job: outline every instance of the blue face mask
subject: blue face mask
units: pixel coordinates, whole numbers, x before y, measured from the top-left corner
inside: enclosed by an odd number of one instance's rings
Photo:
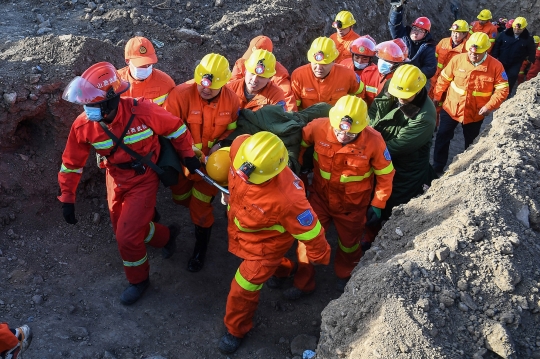
[[[98,122],[103,119],[102,118],[101,108],[99,107],[92,107],[84,105],[84,111],[88,119],[88,120]]]
[[[386,75],[390,73],[391,73],[393,65],[393,64],[390,63],[385,61],[386,60],[379,59],[377,64],[378,68],[378,70],[382,75]]]
[[[359,70],[363,69],[367,67],[368,63],[359,63],[353,60],[353,62],[355,69]]]

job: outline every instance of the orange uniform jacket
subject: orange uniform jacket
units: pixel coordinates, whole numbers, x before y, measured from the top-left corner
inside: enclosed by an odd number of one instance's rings
[[[362,74],[366,68],[367,69],[369,67],[377,67],[377,65],[372,63],[365,68],[363,69],[358,70],[354,68],[353,60],[352,57],[350,58],[348,58],[341,61],[340,64],[352,70],[361,77],[363,82],[366,83],[363,80]]]
[[[535,60],[534,62],[527,73],[526,80],[529,80],[535,77],[540,71],[540,45],[536,50],[535,56]]]
[[[255,111],[266,105],[281,105],[287,112],[285,98],[282,89],[273,83],[269,81],[266,86],[262,89],[249,101],[246,98],[244,90],[245,86],[245,79],[243,76],[242,78],[229,82],[226,86],[236,93],[240,101],[240,108]]]
[[[329,36],[334,42],[339,53],[339,55],[334,62],[339,63],[345,59],[353,57],[350,50],[351,43],[356,39],[360,37],[360,35],[356,33],[352,29],[342,38],[338,36],[337,31]]]
[[[314,172],[313,182],[314,192],[327,203],[329,208],[338,213],[344,213],[356,211],[360,203],[365,197],[366,193],[371,194],[373,186],[373,173],[376,177],[376,186],[371,205],[380,208],[384,208],[392,190],[392,182],[395,171],[385,143],[380,133],[370,127],[366,127],[355,140],[343,146],[337,139],[327,117],[314,120],[303,128],[303,134],[302,149],[314,145]],[[303,158],[303,150],[299,157]]]
[[[142,81],[137,80],[132,77],[129,71],[129,65],[117,71],[121,78],[130,83],[130,88],[120,96],[123,97],[144,97],[161,106],[165,101],[171,89],[175,87],[175,84],[171,77],[164,72],[160,70],[153,68],[149,77]]]
[[[136,115],[122,142],[142,156],[152,152],[151,160],[155,163],[159,156],[160,149],[157,135],[162,135],[169,138],[182,158],[191,157],[195,155],[192,149],[192,138],[182,120],[143,98],[138,99],[138,105],[134,107],[132,98],[121,98],[117,114],[114,120],[108,127],[111,132],[119,138],[127,124],[132,113]],[[83,111],[76,119],[72,125],[63,155],[61,169],[58,175],[61,194],[58,198],[62,203],[75,203],[75,192],[91,149],[93,147],[97,153],[103,156],[109,156],[114,144],[98,122],[89,121]],[[102,163],[112,177],[119,182],[128,182],[132,179],[137,177],[133,170],[125,170],[112,165],[134,161],[130,155],[118,146],[115,153]]]
[[[289,73],[285,67],[279,62],[276,62],[276,73],[271,79],[271,81],[283,90],[284,95],[286,102],[286,107],[287,111],[297,111],[296,101],[293,93],[291,87],[291,83]],[[240,57],[235,63],[232,72],[231,78],[229,82],[231,82],[237,79],[244,77],[245,71],[245,63],[246,59]]]
[[[491,111],[498,109],[509,93],[509,86],[503,66],[498,60],[489,55],[484,62],[475,67],[470,61],[467,54],[460,54],[451,59],[441,73],[437,81],[434,97],[434,101],[440,101],[443,93],[447,91],[447,95],[442,108],[455,120],[464,124],[475,122],[483,120],[484,116],[478,114],[479,110],[485,106]]]
[[[436,48],[437,65],[437,69],[435,74],[430,80],[431,84],[428,96],[433,99],[433,94],[435,90],[437,80],[442,70],[454,56],[463,53],[467,53],[467,48],[466,50],[465,44],[468,38],[467,36],[457,47],[452,48],[452,39],[450,37],[442,39],[437,45]]]
[[[291,85],[296,99],[296,103],[299,108],[305,109],[314,104],[321,102],[325,102],[333,106],[338,99],[348,94],[357,95],[363,98],[364,94],[364,84],[359,76],[353,71],[340,64],[334,64],[329,74],[323,79],[317,79],[314,75],[310,64],[306,64],[294,70],[291,76]]]
[[[487,23],[482,26],[479,22],[480,21],[474,21],[474,22],[470,24],[470,29],[469,33],[472,34],[476,32],[482,32],[488,35],[491,43],[491,46],[487,53],[490,53],[492,49],[498,34],[497,26],[493,25],[492,23],[488,21]]]
[[[229,251],[242,259],[275,262],[280,260],[287,252],[295,239],[305,244],[309,260],[316,264],[328,264],[330,259],[330,247],[325,237],[325,232],[315,213],[311,207],[306,197],[303,182],[287,167],[271,180],[257,185],[247,183],[239,177],[232,166],[228,178],[230,194],[228,216]],[[241,135],[233,143],[229,152],[232,164],[241,143],[247,139],[250,135]]]
[[[226,138],[236,127],[236,122],[240,106],[238,98],[235,93],[225,86],[221,89],[220,94],[210,101],[202,99],[197,89],[197,83],[190,81],[189,82],[176,86],[170,93],[163,106],[168,111],[174,115],[184,119],[193,137],[196,147],[200,149],[207,156],[210,149],[217,141]]]
[[[378,70],[377,65],[373,66],[370,66],[365,69],[362,75],[362,80],[365,85],[365,94],[363,98],[366,102],[369,108],[377,95],[381,92],[386,82],[392,78],[393,72],[386,75],[382,75]]]

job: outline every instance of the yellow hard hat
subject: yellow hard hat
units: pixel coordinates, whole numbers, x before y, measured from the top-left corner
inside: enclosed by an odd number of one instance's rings
[[[449,30],[457,32],[469,32],[469,24],[464,20],[456,20],[452,25],[450,29]]]
[[[266,78],[271,78],[276,72],[276,59],[272,52],[267,51],[262,49],[254,50],[248,59],[245,63],[245,68],[253,74]]]
[[[196,66],[194,74],[194,81],[198,84],[211,89],[219,89],[225,85],[231,77],[231,73],[228,60],[223,55],[212,53],[204,56],[200,63]]]
[[[519,28],[524,29],[526,28],[528,24],[526,19],[523,17],[517,17],[512,24],[512,27],[515,28]]]
[[[395,97],[403,99],[409,99],[420,91],[425,85],[427,81],[426,77],[418,67],[408,64],[403,64],[395,72],[389,83],[388,92]]]
[[[336,17],[333,23],[332,22],[332,27],[339,29],[342,29],[347,28],[355,24],[356,22],[352,13],[348,11],[340,11],[336,16]]]
[[[477,18],[480,20],[488,20],[492,19],[492,15],[491,11],[487,9],[483,9],[478,15]]]
[[[536,35],[533,36],[534,42],[536,44],[540,43],[540,36]]]
[[[228,175],[231,162],[229,153],[230,151],[230,147],[224,147],[216,151],[209,156],[206,163],[206,169],[208,176],[222,186],[227,186],[228,182]]]
[[[329,38],[325,37],[320,37],[315,39],[312,43],[307,55],[308,61],[312,63],[325,64],[330,64],[339,56],[339,52],[336,47],[334,41]]]
[[[483,53],[487,51],[491,46],[488,35],[482,32],[477,32],[472,34],[469,38],[466,43],[466,48],[470,51],[476,53]]]
[[[272,133],[267,131],[261,131],[250,137],[241,144],[233,161],[233,167],[237,174],[245,180],[255,184],[260,184],[267,181],[276,176],[287,166],[289,156],[286,148],[283,142],[279,137]]]
[[[336,130],[348,132],[354,134],[359,133],[368,125],[367,104],[363,99],[350,95],[345,95],[339,99],[329,112],[330,125]]]

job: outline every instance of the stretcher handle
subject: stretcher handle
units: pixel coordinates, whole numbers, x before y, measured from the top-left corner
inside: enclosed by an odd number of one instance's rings
[[[220,190],[222,192],[228,195],[229,195],[229,193],[228,189],[225,188],[220,185],[211,178],[204,173],[198,169],[196,171],[197,175],[198,174],[208,183],[214,186]]]

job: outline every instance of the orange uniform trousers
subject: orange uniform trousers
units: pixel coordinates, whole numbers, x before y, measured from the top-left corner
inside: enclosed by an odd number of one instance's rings
[[[182,205],[189,208],[192,222],[197,226],[208,228],[212,226],[214,222],[213,209],[211,202],[218,192],[217,188],[209,184],[198,175],[190,175],[187,178],[182,172],[179,177],[178,184],[170,187],[173,195],[173,201],[178,204]],[[201,171],[205,172],[205,170],[201,168]],[[197,180],[192,180],[193,178],[197,178]]]
[[[120,183],[107,173],[106,177],[107,197],[110,215],[120,254],[123,261],[125,274],[130,283],[137,284],[147,279],[149,274],[149,265],[146,248],[146,244],[160,249],[168,242],[170,234],[168,227],[152,222],[159,181],[157,175],[148,168],[144,175],[132,177],[132,180]]]
[[[13,348],[17,345],[19,341],[17,338],[10,329],[7,323],[0,323],[0,353],[2,353]]]
[[[363,254],[360,243],[365,233],[365,226],[367,209],[371,201],[370,192],[367,192],[365,199],[358,208],[358,211],[346,213],[334,213],[328,205],[318,196],[316,192],[310,192],[309,201],[326,232],[333,221],[338,235],[338,246],[334,261],[334,270],[337,277],[345,279],[350,277],[353,269],[355,268]],[[306,256],[305,246],[299,241],[297,250],[298,268],[294,277],[293,285],[299,289],[306,292],[315,290],[315,269]],[[290,259],[284,258],[282,264],[276,274],[279,277],[290,276],[295,265]]]

